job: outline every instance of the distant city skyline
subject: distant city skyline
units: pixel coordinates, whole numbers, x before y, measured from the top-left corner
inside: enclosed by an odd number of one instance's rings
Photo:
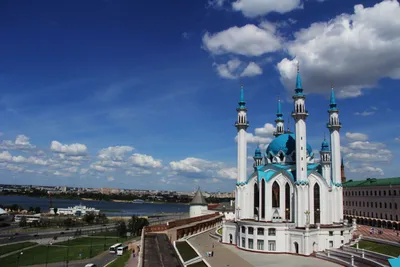
[[[400,71],[399,37],[400,25],[392,22],[400,17],[400,6],[397,0],[376,1],[288,0],[282,5],[276,1],[261,2],[252,0],[175,0],[157,3],[122,0],[114,1],[16,1],[6,0],[0,2],[0,25],[2,57],[0,61],[0,183],[105,188],[128,188],[185,191],[191,191],[198,185],[205,191],[233,192],[237,176],[236,111],[240,88],[243,83],[250,124],[247,137],[249,175],[255,149],[259,144],[263,153],[272,139],[277,99],[281,98],[285,121],[293,110],[292,96],[295,85],[296,66],[299,61],[310,116],[307,120],[307,140],[317,154],[328,131],[325,126],[328,118],[328,97],[332,85],[335,89],[342,125],[342,151],[347,179],[398,177],[400,138],[398,94]]]

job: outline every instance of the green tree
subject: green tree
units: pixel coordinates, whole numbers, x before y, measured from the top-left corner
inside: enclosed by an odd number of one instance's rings
[[[65,227],[71,227],[73,224],[74,223],[72,219],[70,218],[68,218],[64,220],[63,223]]]
[[[54,210],[54,214],[57,215],[58,210],[59,209],[55,207],[53,210]]]
[[[33,207],[29,207],[28,212],[34,212],[34,208]]]
[[[118,236],[122,237],[126,237],[127,231],[127,227],[125,221],[119,221],[118,220],[116,229]]]
[[[145,218],[140,218],[134,215],[133,215],[129,221],[128,224],[128,230],[134,235],[138,236],[140,235],[143,228],[144,227],[149,225],[149,223],[147,219]]]
[[[91,224],[94,222],[95,218],[95,214],[91,212],[87,213],[86,213],[83,218],[83,219],[86,223]]]
[[[27,221],[25,216],[22,216],[20,221],[19,224],[20,227],[26,227],[27,225]]]
[[[41,208],[39,207],[35,207],[35,212],[36,214],[41,213]]]

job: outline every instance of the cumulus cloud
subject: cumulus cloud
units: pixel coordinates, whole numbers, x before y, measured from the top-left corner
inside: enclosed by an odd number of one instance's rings
[[[30,150],[35,148],[36,147],[29,142],[30,138],[22,134],[18,135],[17,135],[15,140],[14,141],[10,140],[3,140],[1,144],[0,145],[0,149],[17,150]]]
[[[260,66],[253,62],[250,62],[244,70],[240,75],[242,77],[251,77],[255,76],[260,75],[262,74],[262,70]]]
[[[363,164],[361,167],[357,168],[350,168],[350,172],[355,173],[364,173],[372,175],[383,176],[384,174],[384,172],[382,168],[377,167],[373,167],[366,164]]]
[[[275,132],[275,127],[274,125],[270,123],[266,123],[262,128],[257,128],[255,129],[255,133],[256,135],[265,136],[273,136],[274,130]]]
[[[77,156],[82,155],[86,155],[87,151],[87,149],[86,145],[77,143],[68,145],[66,144],[61,144],[60,142],[56,141],[52,141],[51,143],[50,150],[56,153],[61,153],[66,155]]]
[[[260,28],[252,24],[247,24],[246,26],[240,27],[235,26],[223,31],[213,34],[206,32],[202,38],[203,44],[203,48],[215,55],[220,55],[230,53],[247,56],[259,56],[268,53],[278,51],[281,47],[281,43],[279,37],[269,30]]]
[[[153,158],[154,157],[148,155],[135,153],[129,159],[130,163],[131,163],[135,166],[143,167],[158,168],[162,167],[162,165],[161,160],[157,160]]]
[[[308,93],[324,93],[329,91],[329,84],[333,84],[338,90],[337,97],[356,97],[362,95],[364,88],[374,88],[380,79],[385,78],[400,79],[400,55],[397,51],[400,44],[400,24],[398,19],[400,15],[400,6],[398,1],[386,0],[377,4],[372,7],[366,8],[362,5],[355,5],[353,14],[341,14],[329,21],[314,23],[310,26],[295,33],[295,39],[286,44],[287,51],[293,59],[285,58],[277,64],[281,81],[288,89],[292,90],[295,84],[296,69],[295,64],[298,60],[301,64],[303,84]]]
[[[134,150],[134,148],[130,146],[113,146],[111,147],[105,148],[100,150],[98,154],[98,158],[102,160],[106,160],[121,161],[124,159],[125,154]]]
[[[345,135],[348,140],[353,141],[366,141],[368,139],[368,135],[360,133],[356,133],[346,132],[346,134]]]
[[[272,140],[272,138],[268,137],[263,137],[255,135],[252,134],[247,132],[246,135],[246,137],[247,143],[256,144],[269,144]],[[237,142],[238,137],[236,135],[235,140]]]
[[[213,64],[219,76],[223,78],[230,79],[236,79],[239,77],[251,77],[256,76],[262,74],[262,70],[260,66],[253,62],[248,63],[246,67],[244,66],[247,64],[237,59],[233,59],[228,61],[228,62],[224,64],[220,64],[214,63]]]
[[[373,111],[368,111],[366,110],[362,112],[355,112],[354,115],[363,116],[369,116],[375,114],[375,112]]]
[[[232,5],[233,10],[242,12],[244,16],[251,18],[268,14],[268,13],[275,12],[283,14],[302,7],[301,0],[282,0],[278,1],[274,0],[236,0]]]
[[[115,180],[113,176],[108,176],[107,179],[107,181],[111,182]]]
[[[237,168],[233,167],[231,168],[225,168],[221,169],[217,172],[220,177],[223,177],[231,179],[237,179]]]

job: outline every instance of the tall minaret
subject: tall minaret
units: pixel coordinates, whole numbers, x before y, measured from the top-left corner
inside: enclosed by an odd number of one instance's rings
[[[342,126],[339,120],[339,111],[337,108],[334,91],[332,86],[330,101],[330,107],[328,111],[329,115],[329,121],[327,127],[330,132],[331,151],[332,167],[332,181],[334,197],[333,200],[335,212],[334,213],[334,222],[339,222],[343,220],[343,199],[341,183],[341,163],[340,140],[340,136],[339,131]]]
[[[303,227],[310,222],[310,217],[311,217],[309,204],[310,202],[309,195],[310,197],[307,175],[307,153],[306,130],[306,125],[305,121],[308,115],[307,111],[305,108],[305,96],[303,93],[302,84],[298,64],[297,69],[297,74],[295,94],[293,95],[294,105],[294,110],[291,114],[295,121],[296,147],[296,182],[297,188],[296,192],[298,201],[296,203],[296,219],[298,227]]]
[[[303,93],[302,84],[298,65],[297,69],[297,73],[296,86],[295,93],[292,98],[294,99],[294,111],[292,112],[292,116],[295,121],[296,147],[296,180],[307,180],[307,152],[306,129],[306,124],[305,122],[308,115],[307,111],[305,108],[305,99],[306,97]]]
[[[322,142],[320,154],[320,162],[322,169],[322,173],[323,179],[324,177],[326,181],[329,186],[331,185],[331,151],[330,151],[328,143],[324,137],[324,141]]]
[[[341,158],[341,182],[342,184],[346,183],[347,180],[345,175],[345,171],[344,167],[343,158]]]
[[[247,120],[247,109],[245,105],[244,96],[244,89],[241,85],[239,106],[237,109],[238,115],[238,119],[234,126],[237,128],[238,134],[237,143],[238,147],[237,162],[237,172],[236,197],[235,205],[236,211],[236,218],[238,219],[246,217],[248,212],[245,205],[247,204],[245,200],[244,189],[244,185],[247,179],[246,170],[247,172],[247,150],[246,131],[250,123]]]
[[[276,117],[275,121],[276,123],[276,129],[274,133],[274,136],[277,137],[282,134],[284,134],[284,121],[281,106],[281,102],[279,97],[278,99],[278,103]]]

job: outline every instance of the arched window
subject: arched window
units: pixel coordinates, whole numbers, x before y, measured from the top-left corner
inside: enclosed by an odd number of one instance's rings
[[[262,192],[261,190],[261,201],[262,205],[261,216],[263,218],[265,218],[265,209],[266,211],[265,202],[265,181],[266,180],[262,179],[261,188]]]
[[[259,190],[258,185],[256,182],[254,185],[254,207],[253,212],[255,216],[256,214],[258,218],[259,204]]]
[[[392,203],[389,203],[389,208],[392,209]]]
[[[320,223],[320,188],[318,184],[319,183],[315,183],[314,188],[314,223]]]
[[[380,201],[379,206],[379,208],[382,208],[382,203]]]
[[[394,203],[394,207],[397,211],[397,203]]]
[[[387,203],[385,201],[384,206],[385,210],[387,207]]]
[[[272,186],[272,207],[277,208],[281,207],[280,206],[279,200],[280,198],[280,188],[277,182],[275,181]]]
[[[383,193],[384,196],[386,196],[386,190],[384,190]]]
[[[285,218],[286,220],[290,220],[290,198],[291,200],[290,188],[289,183],[286,183],[285,188]]]
[[[246,231],[246,229],[243,225],[242,227],[242,233],[245,233]]]

